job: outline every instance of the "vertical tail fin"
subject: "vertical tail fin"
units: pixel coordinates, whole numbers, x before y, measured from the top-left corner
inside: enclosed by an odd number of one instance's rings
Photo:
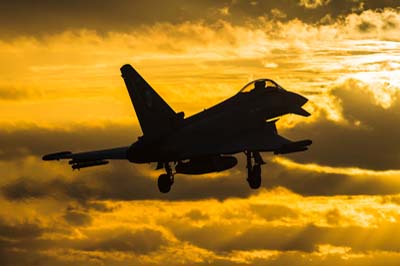
[[[144,135],[145,139],[151,139],[159,137],[168,132],[171,131],[179,118],[179,116],[154,90],[136,71],[131,65],[127,64],[120,69],[133,105],[136,113]]]

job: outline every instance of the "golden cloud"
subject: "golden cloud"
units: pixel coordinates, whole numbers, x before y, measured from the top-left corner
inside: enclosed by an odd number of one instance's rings
[[[303,6],[307,8],[311,8],[314,9],[320,6],[328,5],[331,0],[300,0],[299,3],[302,7]]]
[[[387,232],[394,233],[399,216],[398,205],[380,196],[369,196],[303,197],[281,188],[269,191],[264,190],[249,198],[216,201],[212,200],[171,202],[161,201],[104,202],[110,207],[107,211],[87,209],[83,213],[91,218],[91,223],[78,226],[68,224],[69,219],[60,215],[56,209],[38,208],[40,202],[30,201],[23,203],[29,207],[22,213],[8,215],[8,219],[1,222],[0,229],[4,251],[14,258],[26,253],[30,257],[40,257],[43,265],[54,263],[90,263],[105,261],[113,265],[132,263],[140,265],[151,263],[159,265],[167,261],[182,265],[196,263],[202,264],[247,263],[268,263],[289,259],[294,260],[299,256],[307,259],[317,259],[320,264],[327,265],[331,262],[346,260],[350,265],[357,264],[360,260],[373,262],[386,257],[390,259],[397,258],[398,241]],[[28,209],[37,209],[36,215],[40,222],[34,219],[30,222],[15,222],[24,216],[32,217]],[[368,236],[372,237],[370,241],[363,241]],[[28,249],[34,243],[36,248]],[[266,217],[265,210],[270,212]]]

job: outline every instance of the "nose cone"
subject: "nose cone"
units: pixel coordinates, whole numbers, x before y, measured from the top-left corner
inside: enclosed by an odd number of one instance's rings
[[[293,105],[301,107],[302,106],[308,101],[308,99],[298,94],[291,92],[287,92],[287,96],[288,104],[293,106]]]
[[[308,101],[308,99],[298,94],[291,92],[287,92],[286,98],[287,100],[287,102],[290,112],[296,114],[307,117],[310,116],[310,113],[309,113],[301,107]]]

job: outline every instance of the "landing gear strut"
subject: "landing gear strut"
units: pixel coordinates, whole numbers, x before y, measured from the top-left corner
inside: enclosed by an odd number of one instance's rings
[[[248,172],[248,176],[247,181],[251,189],[258,189],[261,185],[261,165],[265,163],[262,158],[259,152],[255,152],[245,151],[247,162],[246,169],[247,167]],[[253,166],[252,159],[254,159],[254,164]]]
[[[158,188],[161,193],[167,193],[170,191],[171,187],[174,182],[174,176],[172,172],[172,170],[169,164],[170,163],[164,163],[164,167],[166,171],[166,173],[165,174],[161,174],[158,179]]]

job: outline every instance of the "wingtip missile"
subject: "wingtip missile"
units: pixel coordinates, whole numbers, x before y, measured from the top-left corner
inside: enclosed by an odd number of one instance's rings
[[[94,160],[92,161],[72,161],[68,163],[70,163],[73,170],[80,170],[81,168],[85,168],[95,166],[104,165],[109,163],[109,161],[103,160]]]

